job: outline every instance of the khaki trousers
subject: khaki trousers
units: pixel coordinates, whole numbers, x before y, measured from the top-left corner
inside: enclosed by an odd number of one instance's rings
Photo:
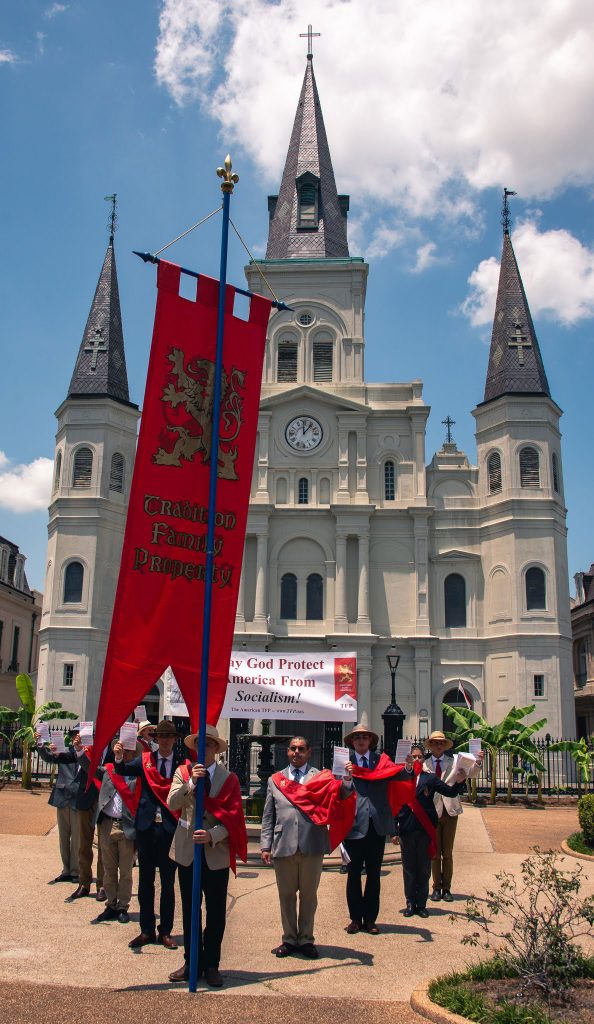
[[[92,874],[94,829],[93,822],[95,807],[88,810],[81,810],[77,811],[79,830],[79,884],[90,889],[93,878]],[[103,865],[100,845],[98,851],[96,880],[98,890],[103,884]]]
[[[279,896],[283,933],[281,942],[296,946],[314,943],[314,921],[317,904],[317,893],[323,865],[323,855],[306,855],[299,851],[291,856],[279,857],[273,860]],[[299,907],[297,912],[297,893],[299,893]]]
[[[79,869],[79,833],[78,812],[69,806],[57,808],[57,819],[60,854],[62,862],[62,873],[78,877]]]
[[[432,859],[431,863],[433,887],[442,890],[450,890],[453,872],[453,850],[458,817],[450,815],[444,810],[437,826],[436,842],[437,850],[436,857]]]
[[[132,891],[132,871],[134,856],[134,840],[126,838],[120,826],[114,826],[114,819],[104,816],[98,827],[99,843],[104,868],[103,883],[107,898],[107,906],[113,909],[122,910],[127,910],[130,903]]]

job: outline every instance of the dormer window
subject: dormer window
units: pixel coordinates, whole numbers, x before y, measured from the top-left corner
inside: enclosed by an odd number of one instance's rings
[[[314,230],[318,229],[319,213],[319,179],[310,172],[306,172],[297,181],[298,204],[297,217],[297,228],[303,230]]]

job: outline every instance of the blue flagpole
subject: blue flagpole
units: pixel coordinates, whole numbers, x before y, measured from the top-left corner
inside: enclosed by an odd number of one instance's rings
[[[223,193],[223,215],[220,262],[217,330],[210,457],[209,494],[203,628],[197,756],[199,764],[204,764],[205,756],[206,725],[212,600],[212,583],[214,559],[214,537],[218,467],[219,428],[223,351],[230,199],[235,183],[239,180],[238,175],[231,172],[231,158],[227,155],[224,168],[217,169],[217,175],[224,179],[221,185]],[[199,944],[201,904],[202,845],[195,844],[194,850],[189,978],[189,991],[195,993],[197,988],[200,953]],[[202,829],[203,825],[205,787],[203,779],[199,779],[195,792],[196,805],[194,829]]]

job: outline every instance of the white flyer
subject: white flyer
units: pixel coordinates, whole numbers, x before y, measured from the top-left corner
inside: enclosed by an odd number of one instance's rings
[[[47,722],[38,722],[35,727],[35,730],[38,734],[38,744],[46,743],[50,743],[50,738],[49,727]]]
[[[395,764],[404,764],[412,749],[412,740],[400,739],[397,743],[397,747],[395,757]]]
[[[81,721],[79,731],[81,741],[84,746],[92,745],[94,734],[94,721]]]
[[[333,753],[332,774],[338,777],[346,777],[346,765],[350,758],[349,748],[345,747],[339,746],[334,746]]]
[[[136,722],[125,722],[120,728],[120,741],[125,750],[136,750],[137,736],[137,726]]]
[[[145,705],[140,705],[134,708],[134,720],[136,723],[148,720],[147,717],[146,709]]]
[[[56,753],[65,753],[66,749],[63,731],[58,729],[50,729],[50,742],[56,749]]]
[[[473,754],[464,751],[456,754],[455,757],[455,763],[454,767],[456,772],[461,769],[465,771],[467,777],[476,764],[476,760]]]
[[[469,752],[474,756],[481,752],[482,747],[480,738],[471,738],[469,741]]]

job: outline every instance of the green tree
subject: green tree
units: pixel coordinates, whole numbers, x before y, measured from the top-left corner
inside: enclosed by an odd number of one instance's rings
[[[454,722],[455,730],[447,734],[454,742],[455,750],[466,746],[471,738],[479,739],[488,756],[491,781],[490,801],[493,805],[496,801],[497,781],[497,758],[499,751],[505,751],[508,755],[508,799],[511,800],[511,789],[513,777],[513,758],[517,756],[530,762],[540,771],[544,771],[544,765],[541,761],[538,750],[532,738],[535,732],[543,728],[547,720],[543,719],[531,724],[522,721],[535,710],[535,704],[520,708],[512,707],[503,720],[495,726],[491,725],[474,710],[466,708],[443,704],[442,708]]]
[[[21,741],[23,752],[22,787],[30,790],[32,783],[32,754],[35,744],[35,731],[38,723],[64,719],[73,720],[79,718],[76,714],[65,710],[59,701],[50,701],[36,708],[32,679],[26,674],[19,674],[16,678],[16,688],[22,706],[17,711],[0,705],[0,725],[3,730],[18,724],[18,727],[10,739],[4,730],[1,735],[8,743],[10,760],[16,742]]]
[[[581,737],[579,741],[561,741],[551,744],[550,751],[564,751],[569,752],[577,767],[578,771],[578,791],[581,792],[581,781],[587,786],[590,780],[594,756],[593,752],[585,738]],[[594,741],[594,735],[590,739]]]

